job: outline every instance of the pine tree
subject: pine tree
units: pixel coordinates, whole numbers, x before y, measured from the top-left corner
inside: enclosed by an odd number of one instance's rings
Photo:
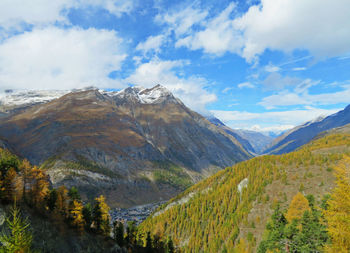
[[[58,194],[56,189],[52,189],[49,193],[47,199],[47,205],[50,211],[54,211],[55,207],[56,209]]]
[[[27,220],[23,220],[20,216],[20,211],[15,205],[11,211],[11,217],[6,218],[6,223],[9,230],[9,234],[3,231],[0,237],[0,241],[2,245],[0,248],[1,252],[27,253],[31,252],[32,239],[32,235],[29,229],[29,224]]]
[[[92,221],[93,223],[92,212],[92,207],[90,203],[89,203],[87,204],[83,207],[83,208],[82,212],[85,223],[87,229],[90,229],[91,227]]]
[[[174,245],[172,240],[169,236],[167,243],[166,252],[169,253],[174,253],[175,251]]]
[[[147,232],[146,241],[146,246],[145,244],[146,252],[148,253],[152,253],[153,251],[152,240],[150,232]]]
[[[286,245],[285,228],[287,221],[285,217],[281,211],[280,207],[278,203],[271,217],[271,221],[267,223],[266,229],[268,230],[268,234],[266,239],[261,242],[258,248],[258,252],[265,252],[268,250],[280,250],[284,249]]]
[[[68,193],[68,197],[69,196],[71,200],[81,200],[81,198],[77,188],[73,186],[74,187],[71,187]]]
[[[113,223],[115,224],[114,225],[113,230],[114,238],[119,246],[122,247],[123,247],[125,242],[124,237],[124,226],[122,222],[117,221]]]

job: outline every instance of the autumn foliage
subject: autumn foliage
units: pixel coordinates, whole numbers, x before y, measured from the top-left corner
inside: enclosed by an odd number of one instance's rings
[[[328,201],[328,209],[324,212],[328,225],[327,229],[331,239],[332,243],[327,249],[328,252],[350,252],[350,157],[346,156],[342,162],[337,166],[335,168],[337,180],[336,181],[337,186],[336,186],[331,195],[331,197]]]
[[[311,210],[309,206],[308,200],[306,199],[302,193],[298,192],[293,198],[291,202],[290,206],[286,215],[286,220],[287,218],[288,222],[292,222],[293,219],[301,219],[305,211],[309,211]]]

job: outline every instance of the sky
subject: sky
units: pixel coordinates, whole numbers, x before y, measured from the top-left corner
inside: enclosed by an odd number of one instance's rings
[[[221,0],[211,1],[122,0],[0,0],[0,93],[6,89],[69,89],[93,86],[103,89],[117,90],[133,85],[151,87],[159,83],[166,87],[192,109],[204,115],[213,115],[232,128],[250,129],[265,132],[280,132],[320,116],[324,116],[337,112],[350,103],[350,0],[260,0],[233,1]]]

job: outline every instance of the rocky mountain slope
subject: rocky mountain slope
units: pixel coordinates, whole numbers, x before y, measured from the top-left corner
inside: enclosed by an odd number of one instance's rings
[[[277,203],[281,204],[281,209],[285,210],[289,205],[293,197],[300,191],[305,195],[310,194],[314,195],[316,203],[320,203],[325,194],[329,193],[336,183],[332,168],[338,164],[350,150],[350,128],[347,127],[314,140],[297,151],[281,155],[268,155],[260,156],[238,164],[217,173],[193,186],[161,207],[151,216],[140,225],[141,233],[159,234],[172,237],[177,246],[185,252],[256,252],[256,248],[262,239],[266,225]]]
[[[103,192],[111,206],[129,206],[157,201],[170,198],[190,185],[220,169],[251,157],[236,139],[188,108],[163,87],[158,85],[150,89],[145,89],[138,87],[128,88],[119,92],[102,92],[93,89],[82,91],[72,92],[50,102],[33,105],[23,110],[13,112],[0,121],[0,136],[5,138],[18,154],[29,159],[31,163],[39,165],[47,169],[53,184],[58,185],[77,186],[85,198],[92,198]]]
[[[237,139],[247,151],[248,151],[252,154],[261,154],[265,150],[268,145],[270,145],[274,138],[270,136],[265,135],[259,132],[241,129],[232,129],[226,125],[218,119],[214,117],[208,117],[208,120],[212,123],[223,129],[225,132],[231,135]]]
[[[307,143],[320,133],[334,128],[343,126],[350,123],[350,105],[343,110],[324,118],[320,117],[314,120],[307,122],[301,126],[297,126],[274,140],[270,146],[263,153],[280,154],[290,152]]]

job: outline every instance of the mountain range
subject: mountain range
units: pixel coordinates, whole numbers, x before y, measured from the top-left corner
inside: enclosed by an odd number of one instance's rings
[[[282,135],[278,137],[271,143],[269,147],[264,150],[264,153],[275,154],[281,154],[290,152],[295,150],[299,147],[309,142],[319,134],[322,132],[335,128],[343,126],[350,123],[350,105],[345,108],[345,109],[326,117],[319,117],[311,121],[307,122],[288,131]]]
[[[10,106],[3,102],[1,107],[6,109],[0,123],[0,138],[19,155],[28,159],[31,163],[45,168],[54,186],[64,185],[77,187],[85,198],[92,198],[103,193],[111,206],[129,206],[157,201],[171,198],[189,186],[221,169],[251,157],[238,140],[197,113],[189,109],[162,86],[158,85],[152,88],[130,87],[118,92],[108,92],[91,89],[71,92],[62,96],[56,93],[49,99],[43,95],[41,100],[29,99],[25,104],[14,103]]]

